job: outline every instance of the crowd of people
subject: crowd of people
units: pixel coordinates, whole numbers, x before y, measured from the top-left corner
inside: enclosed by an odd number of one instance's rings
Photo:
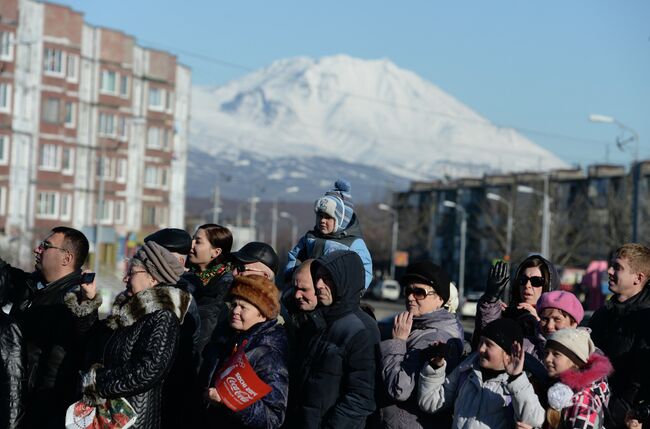
[[[315,204],[316,224],[289,253],[289,264],[281,269],[276,251],[266,243],[251,242],[232,253],[233,238],[229,228],[214,224],[199,225],[193,236],[184,230],[168,228],[150,234],[129,260],[123,279],[126,288],[114,298],[108,318],[100,318],[101,286],[83,270],[90,246],[82,232],[66,226],[55,227],[34,249],[35,270],[27,273],[0,260],[0,299],[6,312],[0,312],[0,428],[64,428],[73,403],[105,410],[108,405],[128,403],[136,417],[132,428],[522,428],[639,428],[648,423],[650,331],[644,327],[650,313],[650,247],[627,243],[614,252],[608,276],[612,298],[586,322],[582,304],[571,292],[560,290],[555,265],[538,255],[530,255],[514,269],[503,261],[491,266],[471,336],[466,335],[455,309],[455,289],[444,268],[427,259],[410,263],[399,280],[404,292],[405,310],[394,317],[391,332],[383,339],[371,308],[360,302],[373,266],[352,203],[349,184],[341,181]],[[239,396],[246,404],[237,407],[220,382],[244,366],[253,372]]]

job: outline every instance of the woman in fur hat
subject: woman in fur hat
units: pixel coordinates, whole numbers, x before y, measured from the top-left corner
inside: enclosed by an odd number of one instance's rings
[[[546,354],[544,361],[548,374],[555,382],[547,391],[547,400],[548,406],[545,427],[553,429],[558,428],[573,428],[598,429],[603,427],[604,411],[609,400],[610,392],[606,377],[612,373],[613,369],[609,359],[603,354],[596,352],[588,328],[566,328],[554,332],[548,338],[546,344]]]
[[[219,325],[216,331],[220,333],[212,338],[204,350],[204,360],[199,376],[206,390],[208,405],[202,418],[201,427],[248,428],[278,428],[284,421],[288,396],[288,371],[287,366],[288,356],[287,337],[284,327],[278,323],[277,318],[280,308],[280,292],[273,282],[262,275],[237,276],[228,294],[230,311],[230,315],[227,326]],[[226,406],[215,387],[215,381],[224,369],[224,365],[232,355],[243,346],[246,357],[257,376],[272,389],[268,394],[241,411],[234,412]]]
[[[126,284],[125,290],[117,296],[113,304],[111,315],[104,321],[96,321],[91,332],[94,347],[90,347],[91,352],[95,351],[94,363],[86,373],[82,374],[83,392],[83,401],[93,406],[107,399],[125,398],[134,409],[137,416],[133,429],[150,429],[159,428],[161,424],[162,394],[163,383],[173,363],[177,350],[181,324],[192,298],[190,294],[174,287],[184,270],[177,258],[157,243],[151,241],[145,243],[135,254],[131,260],[123,280]],[[82,291],[80,296],[70,293],[66,298],[66,305],[78,316],[93,314],[97,317],[97,310],[102,301],[99,294],[89,301],[82,298],[89,295]]]

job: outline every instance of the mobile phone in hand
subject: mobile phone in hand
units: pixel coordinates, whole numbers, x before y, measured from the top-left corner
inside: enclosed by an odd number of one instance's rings
[[[93,282],[95,278],[95,273],[93,272],[87,272],[82,274],[81,281],[82,284],[89,284]]]

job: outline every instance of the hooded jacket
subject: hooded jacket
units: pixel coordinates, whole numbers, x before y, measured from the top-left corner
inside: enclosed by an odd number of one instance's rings
[[[382,427],[389,428],[428,428],[437,426],[436,416],[424,412],[419,409],[417,401],[417,384],[419,373],[425,363],[421,355],[422,350],[426,349],[435,341],[445,342],[449,345],[448,362],[448,373],[459,364],[463,349],[464,333],[462,325],[456,316],[443,309],[439,309],[418,317],[414,317],[411,331],[406,341],[399,339],[391,339],[382,341],[380,345],[381,357],[381,376],[383,383],[382,387],[389,398],[389,404],[382,407],[381,412]]]
[[[511,281],[509,305],[504,312],[502,309],[505,304],[499,300],[491,302],[483,296],[479,299],[475,320],[475,329],[472,338],[473,349],[477,348],[483,328],[491,322],[503,316],[515,319],[518,321],[524,330],[524,349],[526,352],[539,357],[544,345],[545,341],[537,329],[537,321],[528,311],[516,309],[516,306],[522,301],[519,292],[519,286],[517,280],[524,270],[522,267],[530,260],[534,258],[539,258],[545,266],[549,276],[549,280],[542,288],[542,293],[559,289],[560,283],[559,275],[553,264],[539,255],[531,255],[520,263]]]
[[[603,427],[604,421],[604,412],[609,400],[610,392],[606,377],[612,373],[613,369],[607,357],[597,352],[591,355],[583,368],[564,371],[559,377],[559,381],[548,389],[547,398],[550,409],[547,415],[547,420],[544,427],[550,429],[562,428],[581,429],[599,429]],[[560,413],[560,422],[552,422],[553,413],[552,409]]]
[[[64,297],[67,292],[81,284],[81,271],[77,270],[46,285],[39,271],[28,273],[11,266],[0,258],[0,293],[3,303],[6,299],[12,304],[10,315],[18,324],[22,333],[26,358],[25,376],[27,381],[26,392],[24,396],[25,416],[24,424],[28,427],[46,428],[63,426],[67,407],[76,399],[76,388],[79,378],[78,373],[81,363],[79,357],[83,352],[79,327],[84,323],[93,324],[91,319],[77,319],[65,308]]]
[[[181,324],[190,305],[191,295],[171,285],[159,284],[152,288],[144,290],[130,297],[123,293],[117,296],[113,304],[111,315],[104,321],[98,321],[93,333],[109,339],[98,343],[97,355],[100,361],[92,366],[88,372],[82,374],[82,379],[84,400],[93,403],[105,399],[125,398],[135,410],[138,417],[132,429],[150,429],[159,428],[161,423],[163,383],[171,367],[177,352]],[[69,308],[76,315],[92,314],[97,316],[97,309],[78,305],[73,294],[67,302]]]
[[[606,302],[604,306],[595,312],[589,321],[589,325],[592,330],[591,337],[595,345],[610,359],[615,371],[609,379],[609,383],[611,390],[611,399],[609,403],[606,427],[611,428],[625,427],[624,420],[626,412],[640,401],[650,401],[650,365],[650,332],[647,327],[650,316],[650,287],[646,285],[641,292],[622,303],[618,302],[615,295]]]
[[[297,351],[299,364],[292,375],[290,422],[288,426],[295,428],[363,428],[366,418],[376,409],[374,396],[376,369],[377,348],[379,341],[379,332],[376,322],[359,308],[360,296],[364,283],[363,263],[357,253],[350,251],[334,251],[323,256],[312,263],[312,273],[321,267],[329,272],[335,285],[332,289],[333,302],[330,306],[318,308],[309,314],[309,323],[303,324],[300,329],[310,329],[309,335],[301,336],[309,340]]]
[[[445,366],[435,369],[428,364],[423,367],[420,374],[418,390],[418,402],[421,409],[430,413],[449,407],[454,407],[453,429],[505,429],[514,427],[516,421],[521,421],[533,427],[540,427],[544,421],[544,410],[531,384],[524,373],[511,380],[506,372],[483,382],[479,364],[479,353],[474,353],[459,365],[446,377]]]
[[[365,273],[364,288],[368,288],[372,279],[372,259],[368,249],[363,239],[360,225],[355,213],[348,227],[344,230],[325,235],[320,232],[316,226],[310,231],[305,234],[288,254],[288,260],[285,270],[285,279],[288,279],[293,270],[300,262],[308,259],[317,258],[330,252],[338,250],[348,250],[356,252],[360,257],[363,262]]]

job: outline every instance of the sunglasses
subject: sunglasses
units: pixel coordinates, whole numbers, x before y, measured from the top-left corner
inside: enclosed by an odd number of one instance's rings
[[[545,283],[544,277],[540,276],[533,276],[529,277],[525,275],[523,275],[519,277],[519,284],[522,286],[526,285],[529,280],[533,287],[543,287]]]
[[[405,297],[407,297],[412,294],[415,300],[422,300],[426,298],[427,296],[432,295],[436,295],[436,291],[427,291],[425,288],[409,286],[405,288]]]
[[[47,241],[41,241],[38,246],[38,248],[43,249],[41,250],[45,251],[49,249],[56,249],[69,253],[71,252],[67,249],[60,247],[55,246]]]

